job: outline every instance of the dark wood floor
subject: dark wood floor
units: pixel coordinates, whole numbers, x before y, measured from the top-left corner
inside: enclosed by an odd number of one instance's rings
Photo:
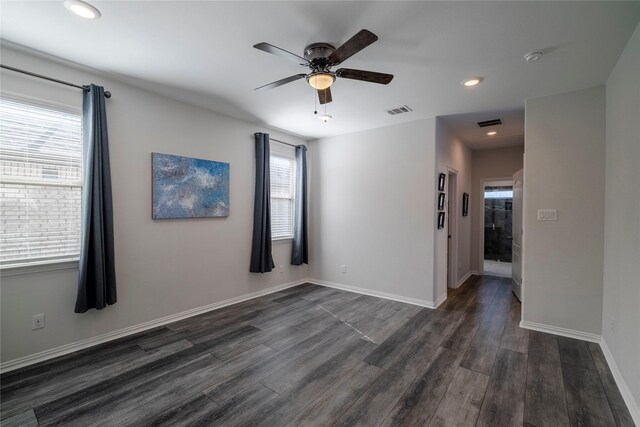
[[[443,306],[434,310],[308,284],[201,315],[1,376],[1,426],[26,425],[137,425],[229,425],[300,426],[323,425],[349,426],[406,425],[453,426],[476,425],[505,426],[627,426],[634,425],[598,345],[519,328],[520,304],[512,295],[508,279],[475,276],[451,294]]]

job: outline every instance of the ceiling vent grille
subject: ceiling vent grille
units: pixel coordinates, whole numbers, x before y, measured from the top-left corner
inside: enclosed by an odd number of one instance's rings
[[[482,128],[485,127],[499,125],[503,124],[502,123],[501,119],[494,119],[492,120],[485,121],[479,122],[477,122],[478,126]]]
[[[403,106],[394,108],[386,110],[386,112],[390,115],[396,115],[406,113],[413,111],[409,106],[405,105]]]

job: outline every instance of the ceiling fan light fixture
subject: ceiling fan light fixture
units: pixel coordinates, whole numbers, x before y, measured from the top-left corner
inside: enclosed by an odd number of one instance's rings
[[[321,115],[317,117],[323,122],[326,123],[332,119],[332,115],[324,114],[326,115]]]
[[[310,86],[317,90],[323,90],[328,88],[332,85],[335,80],[335,76],[331,74],[327,73],[316,73],[308,75],[307,79]]]
[[[93,20],[98,19],[102,16],[99,10],[93,6],[83,1],[79,0],[65,0],[64,5],[69,11],[76,15],[85,19]]]

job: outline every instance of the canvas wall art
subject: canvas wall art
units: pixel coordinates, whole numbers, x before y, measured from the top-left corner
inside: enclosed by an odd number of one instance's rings
[[[229,213],[229,164],[221,162],[156,153],[152,153],[152,219],[170,219],[216,217],[227,217]]]

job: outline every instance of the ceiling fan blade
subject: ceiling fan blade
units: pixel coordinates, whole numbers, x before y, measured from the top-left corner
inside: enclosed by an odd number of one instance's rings
[[[336,76],[338,77],[369,82],[381,84],[385,85],[391,82],[394,77],[393,75],[389,74],[360,70],[343,68],[336,71]]]
[[[255,48],[290,60],[302,65],[306,65],[310,62],[304,58],[293,53],[278,47],[265,42],[261,42],[253,46]]]
[[[262,91],[274,88],[306,77],[306,74],[298,74],[267,84],[259,87],[254,90],[256,91]]]
[[[318,95],[320,104],[326,104],[332,102],[332,97],[330,88],[327,88],[323,90],[317,90]]]
[[[374,42],[378,40],[377,36],[371,32],[365,29],[362,29],[350,39],[335,50],[328,58],[329,62],[333,65],[339,64],[358,52],[365,48]]]

